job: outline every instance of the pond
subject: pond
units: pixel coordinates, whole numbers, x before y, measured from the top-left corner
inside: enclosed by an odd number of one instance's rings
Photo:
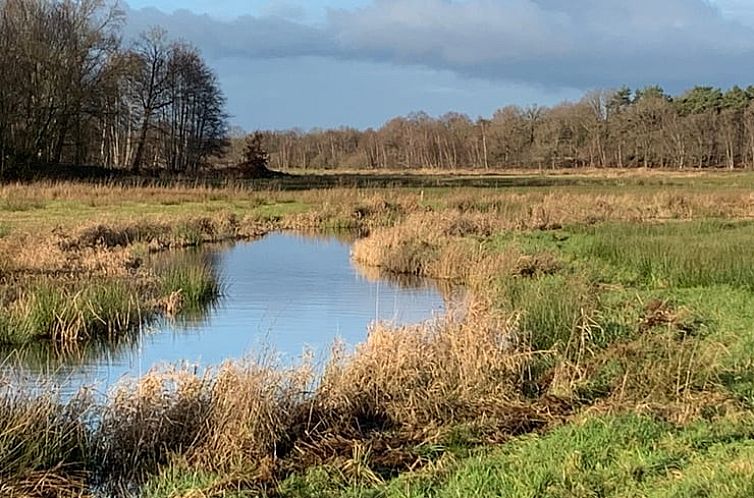
[[[441,314],[444,306],[442,293],[432,281],[421,279],[399,280],[386,278],[358,267],[350,261],[350,241],[331,237],[316,237],[287,233],[273,233],[257,241],[194,251],[184,251],[160,257],[193,259],[211,265],[223,283],[223,296],[213,307],[199,314],[180,317],[175,320],[162,319],[144,327],[140,334],[120,344],[98,344],[75,354],[61,355],[39,347],[13,351],[5,363],[28,382],[41,380],[58,386],[65,394],[87,386],[102,394],[122,377],[137,377],[158,365],[183,364],[205,367],[250,355],[273,352],[283,364],[295,361],[308,349],[318,358],[325,358],[336,337],[352,347],[365,339],[370,324],[377,320],[401,324],[417,323]]]

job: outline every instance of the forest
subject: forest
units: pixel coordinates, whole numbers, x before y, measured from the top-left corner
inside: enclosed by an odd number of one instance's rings
[[[754,168],[754,86],[722,89],[702,85],[672,96],[659,86],[588,91],[578,102],[564,102],[554,106],[503,106],[490,117],[474,119],[458,112],[436,117],[420,112],[392,119],[377,129],[332,129],[256,131],[250,141],[245,130],[229,128],[226,100],[216,74],[193,45],[171,39],[165,31],[155,27],[134,40],[124,40],[125,14],[107,0],[0,0],[0,177],[13,177],[20,173],[42,174],[52,169],[74,171],[80,166],[92,166],[131,173],[155,172],[190,174],[243,164],[249,145],[275,169],[399,169],[522,168],[541,169],[576,168]]]
[[[185,43],[171,40],[163,29],[153,28],[128,44],[123,41],[124,14],[114,5],[102,0],[1,0],[0,5],[0,176],[61,165],[96,165],[135,171],[159,168],[190,173],[207,164],[208,158],[222,150],[226,135],[225,99],[216,76],[195,48]]]
[[[589,91],[579,102],[566,102],[550,107],[533,105],[528,107],[508,106],[500,108],[489,119],[481,118],[474,120],[463,114],[450,112],[436,119],[422,112],[392,119],[378,129],[360,130],[345,128],[304,132],[295,130],[264,132],[264,146],[269,151],[271,164],[275,168],[414,168],[437,169],[475,168],[532,168],[536,169],[634,167],[681,168],[754,167],[754,85],[744,89],[736,86],[726,91],[714,87],[698,86],[678,96],[670,96],[658,85],[632,91],[628,88]]]

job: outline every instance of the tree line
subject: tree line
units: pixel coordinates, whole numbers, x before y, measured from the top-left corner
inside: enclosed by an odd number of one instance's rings
[[[657,85],[635,90],[625,87],[615,90],[590,91],[577,102],[565,102],[551,107],[535,106],[524,107],[510,106],[499,109],[489,118],[472,119],[463,114],[449,113],[436,119],[422,112],[394,118],[378,129],[358,130],[349,128],[303,131],[294,130],[261,132],[272,167],[327,168],[428,168],[437,169],[509,167],[534,168],[619,167],[672,167],[677,168],[754,167],[754,85],[744,89],[736,86],[726,91],[708,86],[698,86],[678,96],[671,96]]]
[[[125,170],[162,169],[170,172],[193,173],[204,167],[255,163],[244,156],[244,133],[229,142],[224,97],[216,76],[194,46],[170,40],[160,28],[148,31],[133,42],[123,43],[124,14],[109,0],[0,0],[0,176],[26,169],[41,171],[52,165],[96,165]],[[674,167],[679,168],[754,167],[754,87],[722,89],[701,85],[674,97],[657,85],[645,88],[590,91],[578,102],[565,102],[554,106],[502,107],[489,118],[472,119],[464,114],[451,113],[435,118],[420,112],[392,119],[378,129],[351,129],[263,131],[252,136],[252,144],[273,168],[430,168],[439,169],[508,167],[557,168],[580,167]]]
[[[102,0],[0,0],[0,175],[28,168],[43,168],[53,165],[97,165],[138,171],[147,168],[162,168],[177,172],[197,171],[212,155],[222,151],[226,143],[225,99],[215,75],[193,46],[169,40],[165,32],[156,28],[141,35],[137,41],[125,45],[122,39],[124,16],[117,6]]]

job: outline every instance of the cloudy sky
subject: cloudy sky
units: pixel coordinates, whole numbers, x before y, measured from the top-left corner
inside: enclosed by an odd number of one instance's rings
[[[127,32],[132,35],[157,24],[167,28],[171,36],[196,44],[218,73],[228,99],[233,122],[247,129],[270,128],[355,126],[361,128],[378,126],[391,117],[421,110],[437,115],[450,111],[486,116],[505,104],[550,104],[579,97],[587,89],[659,83],[674,93],[697,83],[721,86],[754,84],[754,0],[169,0],[127,0]]]

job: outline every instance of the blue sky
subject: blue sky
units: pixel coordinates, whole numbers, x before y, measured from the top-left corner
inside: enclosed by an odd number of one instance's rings
[[[132,35],[152,25],[164,25],[172,36],[196,44],[217,72],[228,98],[232,121],[248,130],[261,128],[378,127],[391,117],[421,110],[437,115],[450,111],[485,117],[504,105],[553,104],[566,99],[577,99],[587,89],[658,83],[675,92],[698,83],[723,86],[754,84],[754,0],[482,0],[170,0],[127,0],[127,32]]]

